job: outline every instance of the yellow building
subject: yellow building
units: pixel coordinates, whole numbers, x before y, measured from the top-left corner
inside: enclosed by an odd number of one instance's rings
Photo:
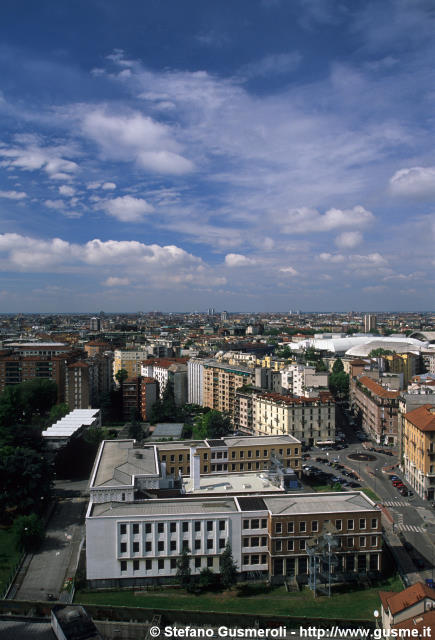
[[[403,385],[405,389],[407,387],[412,377],[416,374],[417,368],[417,363],[418,359],[417,356],[411,353],[403,353],[399,354],[392,354],[383,356],[388,363],[388,369],[390,373],[394,373],[403,374]]]
[[[427,404],[408,412],[404,417],[403,450],[403,461],[406,479],[421,497],[428,500],[434,500],[435,494],[435,405]]]
[[[114,380],[118,371],[122,369],[126,370],[128,374],[128,378],[138,378],[141,374],[141,362],[147,358],[147,353],[143,350],[119,350],[114,350],[113,373]]]
[[[203,370],[203,405],[222,412],[226,412],[234,416],[236,401],[236,390],[244,385],[253,384],[255,375],[253,370],[242,366],[234,366],[217,363],[205,363]]]

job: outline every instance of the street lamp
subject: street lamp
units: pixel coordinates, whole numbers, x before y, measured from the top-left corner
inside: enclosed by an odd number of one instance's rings
[[[377,609],[373,611],[373,614],[375,618],[376,628],[379,628],[378,620],[379,616],[379,612]]]

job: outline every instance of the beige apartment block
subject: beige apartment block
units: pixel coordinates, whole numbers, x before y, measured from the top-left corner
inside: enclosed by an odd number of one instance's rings
[[[379,444],[391,444],[396,445],[398,441],[398,410],[400,391],[392,391],[385,388],[373,379],[366,376],[361,376],[358,378],[353,378],[351,382],[351,394],[353,407],[357,412],[361,419],[361,425],[365,432]]]
[[[254,380],[254,371],[241,366],[236,367],[218,363],[205,363],[203,371],[203,405],[222,412],[226,412],[234,417],[236,402],[236,392],[241,386],[252,384]]]
[[[435,496],[435,404],[426,404],[409,412],[404,416],[403,451],[403,462],[406,478],[419,496],[428,500],[434,500]]]
[[[331,393],[320,391],[318,396],[309,398],[288,396],[275,393],[257,393],[253,394],[252,419],[254,435],[291,435],[305,444],[310,445],[323,442],[335,441],[335,403]]]

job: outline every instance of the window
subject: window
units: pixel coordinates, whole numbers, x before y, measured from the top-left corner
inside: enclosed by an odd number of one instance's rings
[[[194,526],[195,532],[200,532],[201,530],[201,522],[199,521],[195,521],[195,528]]]
[[[170,525],[170,531],[171,533],[175,533],[176,531],[176,524],[175,522],[171,522]]]
[[[243,564],[248,565],[250,561],[250,557],[249,555],[245,555],[244,557],[243,555]]]
[[[352,519],[353,520],[348,520],[347,523],[347,529],[349,530],[353,530],[354,528],[354,520]]]
[[[342,520],[340,519],[335,521],[335,526],[338,531],[342,530]]]
[[[152,543],[150,542],[146,542],[145,545],[145,551],[147,552],[151,552],[152,550]]]
[[[176,541],[171,541],[170,544],[170,550],[172,551],[176,551],[177,546]]]
[[[146,570],[151,570],[152,568],[152,560],[149,560],[149,559],[145,561],[145,566]]]
[[[267,519],[262,519],[261,522],[261,528],[267,528]]]
[[[162,456],[161,458],[162,462],[166,462],[166,455],[162,455]]]
[[[359,522],[359,526],[360,530],[362,530],[366,529],[366,519],[364,518],[360,518]]]
[[[208,460],[208,453],[205,452],[204,455],[204,460]]]
[[[207,521],[207,530],[208,532],[213,531],[213,521]]]
[[[163,559],[159,559],[158,562],[158,570],[162,570],[164,569],[165,561]]]
[[[187,522],[183,522],[182,525],[182,531],[184,532],[188,532],[189,530],[189,523]]]
[[[263,457],[267,457],[268,456],[268,452],[269,451],[265,450],[263,452]]]
[[[224,520],[220,520],[219,523],[219,529],[220,531],[224,531],[225,529],[225,524],[226,524]]]
[[[244,464],[242,461],[240,464],[239,462],[240,471],[243,471],[244,469]]]
[[[251,528],[254,529],[258,529],[259,527],[259,519],[252,519],[251,522]]]
[[[170,462],[174,462],[175,460],[175,455],[171,455],[170,458]]]
[[[294,451],[294,455],[297,456],[298,454],[298,448],[295,448]]]
[[[377,518],[372,518],[371,521],[371,528],[373,529],[377,529],[378,525],[378,521]]]
[[[164,541],[159,541],[158,544],[158,551],[160,552],[164,550]]]
[[[178,459],[179,462],[182,462],[183,460],[183,454],[179,454]]]
[[[164,531],[164,523],[158,523],[158,533],[163,533]]]
[[[294,549],[294,540],[287,540],[287,550],[289,551],[293,551]]]
[[[244,451],[240,451],[239,457],[242,459],[243,457],[244,459]]]
[[[249,459],[250,458],[252,457],[252,451],[250,450],[248,450],[247,454]]]
[[[213,541],[212,539],[208,539],[207,542],[207,550],[213,549]]]
[[[123,542],[122,542],[120,546],[120,549],[121,553],[126,553],[127,549],[127,543]]]
[[[125,501],[126,499],[126,494],[123,492],[121,497],[122,501]]]
[[[278,534],[282,533],[282,523],[279,522],[275,524],[275,533]]]
[[[377,546],[377,540],[378,540],[377,536],[371,536],[371,546]]]
[[[139,571],[139,560],[133,560],[133,571]]]
[[[139,532],[139,524],[135,523],[136,524],[133,524],[132,530],[133,534],[138,534]]]
[[[251,540],[251,546],[257,547],[258,546],[259,546],[260,541],[259,537],[252,537]]]
[[[286,453],[287,456],[290,456],[291,454],[291,449],[289,448],[287,448]]]
[[[121,572],[123,572],[127,570],[127,561],[123,560],[122,562],[121,560],[120,566]]]
[[[248,529],[250,528],[249,524],[249,520],[243,520],[243,529]]]
[[[301,521],[299,524],[299,532],[302,533],[306,532],[306,523],[305,521]]]
[[[318,521],[313,521],[312,520],[311,525],[312,532],[318,532]]]
[[[261,546],[267,546],[267,538],[268,537],[265,536],[261,537]]]
[[[121,524],[120,527],[120,534],[126,534],[126,524]]]
[[[198,539],[194,541],[194,549],[196,550],[200,550],[201,548],[201,540]]]
[[[139,553],[139,542],[133,542],[133,553]]]
[[[306,548],[306,540],[302,540],[304,539],[300,540],[299,541],[299,549],[301,550],[305,550]]]
[[[287,532],[290,533],[294,533],[294,523],[292,522],[288,522],[287,525]]]
[[[232,451],[231,454],[232,459],[235,459],[236,457],[236,452],[234,451]]]
[[[256,450],[255,453],[255,455],[257,458],[260,457],[260,450]]]
[[[177,563],[176,559],[171,559],[170,562],[170,566],[171,570],[173,570],[177,568]]]
[[[281,540],[277,540],[276,542],[275,540],[275,551],[277,552],[281,552],[282,550],[282,542]]]
[[[219,539],[219,549],[224,549],[226,545],[226,543],[225,539]]]
[[[348,537],[347,540],[347,546],[349,547],[353,547],[354,545],[354,538],[352,537]]]
[[[360,536],[360,547],[365,547],[366,545],[366,536]]]
[[[201,558],[195,558],[194,564],[195,562],[195,568],[200,568],[201,566]]]
[[[207,558],[207,567],[209,568],[213,567],[213,558]]]

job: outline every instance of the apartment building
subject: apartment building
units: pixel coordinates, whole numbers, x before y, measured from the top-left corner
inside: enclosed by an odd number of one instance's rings
[[[335,402],[331,394],[326,391],[321,391],[314,397],[299,397],[255,390],[251,394],[242,392],[237,394],[238,399],[236,404],[237,412],[235,423],[242,431],[247,432],[250,428],[255,436],[289,435],[294,437],[299,441],[310,446],[318,443],[335,441]]]
[[[0,352],[0,393],[8,386],[34,379],[51,379],[57,384],[58,402],[65,402],[65,384],[67,364],[67,357],[56,355],[22,355],[22,353],[14,353],[9,350],[4,350]]]
[[[117,349],[114,351],[113,370],[113,378],[115,379],[116,374],[122,369],[126,370],[129,378],[133,378],[141,375],[141,367],[142,361],[146,359],[147,355],[144,347],[140,349],[129,350]]]
[[[241,365],[233,366],[222,363],[214,362],[206,362],[203,366],[203,405],[222,412],[227,412],[230,416],[234,417],[236,405],[236,390],[245,385],[251,385],[254,381],[254,371]]]
[[[233,556],[241,578],[246,579],[254,572],[278,583],[287,578],[306,575],[308,571],[307,544],[332,524],[337,545],[334,555],[335,561],[331,571],[336,574],[378,572],[381,567],[381,516],[379,508],[361,492],[343,492],[345,493],[242,496],[157,499],[134,502],[90,502],[86,517],[86,542],[87,576],[92,586],[130,585],[174,581],[177,568],[177,560],[185,547],[189,550],[191,572],[196,576],[204,567],[219,573],[219,558],[227,543],[231,544]]]
[[[218,439],[158,443],[158,455],[159,461],[165,463],[167,472],[176,477],[190,474],[192,449],[200,460],[199,467],[201,474],[216,473],[232,473],[261,471],[269,468],[271,459],[280,459],[284,466],[300,472],[301,468],[301,442],[288,434],[279,436],[251,437],[226,437]]]
[[[159,388],[160,398],[162,398],[168,382],[171,381],[173,387],[176,406],[181,406],[187,403],[188,399],[188,393],[187,389],[188,383],[188,373],[187,364],[188,358],[179,358],[153,358],[144,360],[141,366],[141,376],[149,378],[154,378],[159,383]]]
[[[403,463],[406,479],[411,485],[421,498],[433,501],[435,497],[435,404],[426,404],[405,414],[404,418],[403,447]]]
[[[328,384],[329,376],[327,372],[316,372],[315,367],[306,366],[297,364],[291,364],[281,370],[281,385],[282,389],[287,391],[291,394],[298,396],[304,396],[311,395],[311,391],[315,393],[320,389],[328,390]]]
[[[146,377],[141,377],[140,396],[140,412],[142,421],[149,421],[152,408],[159,397],[159,384],[154,378]]]
[[[398,410],[400,391],[398,390],[392,391],[387,389],[370,377],[364,375],[351,379],[351,388],[352,408],[359,416],[361,420],[361,425],[365,432],[379,444],[387,444],[398,445]]]

